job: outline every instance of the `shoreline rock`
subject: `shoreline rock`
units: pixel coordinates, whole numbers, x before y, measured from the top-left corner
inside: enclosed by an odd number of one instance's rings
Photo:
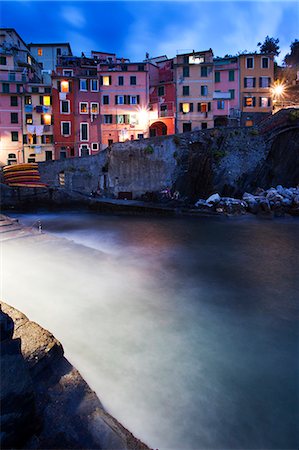
[[[4,333],[2,342],[9,351],[1,353],[1,369],[5,376],[5,383],[1,382],[1,448],[46,449],[84,449],[150,450],[147,446],[135,437],[104,409],[98,397],[89,387],[80,374],[66,359],[63,355],[63,348],[59,341],[49,332],[27,318],[24,314],[1,301],[1,317],[6,316],[8,321],[13,322],[14,328],[12,337]],[[1,331],[5,330],[1,321]]]

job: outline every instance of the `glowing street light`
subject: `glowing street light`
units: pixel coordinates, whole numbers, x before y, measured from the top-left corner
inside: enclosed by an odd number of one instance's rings
[[[270,91],[272,98],[273,102],[273,106],[276,107],[274,112],[283,107],[283,99],[285,95],[286,91],[286,86],[283,82],[278,80],[270,87]],[[279,102],[281,102],[281,106],[278,105]]]

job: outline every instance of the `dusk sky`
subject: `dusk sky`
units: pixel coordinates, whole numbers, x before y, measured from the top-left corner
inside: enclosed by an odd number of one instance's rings
[[[121,57],[126,57],[132,60],[143,60],[147,51],[152,57],[165,54],[169,57],[175,56],[177,51],[202,50],[212,48],[215,56],[222,56],[244,50],[253,51],[258,50],[257,43],[264,40],[266,36],[279,38],[281,52],[278,62],[289,52],[289,46],[294,39],[299,38],[299,1],[200,1],[132,1],[84,2],[80,1],[54,2],[17,0],[0,3],[1,26],[16,29],[25,42],[47,43],[54,42],[70,42],[74,54],[79,55],[82,51],[87,55],[93,50],[114,52]]]

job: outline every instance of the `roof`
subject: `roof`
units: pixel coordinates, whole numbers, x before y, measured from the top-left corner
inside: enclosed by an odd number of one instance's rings
[[[3,31],[10,32],[14,32],[18,38],[20,40],[21,40],[24,45],[24,46],[28,48],[28,46],[18,33],[14,28],[0,28],[0,32]]]

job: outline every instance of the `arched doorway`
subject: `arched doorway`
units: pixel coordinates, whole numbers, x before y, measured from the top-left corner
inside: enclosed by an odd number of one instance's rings
[[[150,137],[160,136],[165,135],[167,135],[167,127],[164,122],[159,121],[158,122],[154,122],[150,127]]]

